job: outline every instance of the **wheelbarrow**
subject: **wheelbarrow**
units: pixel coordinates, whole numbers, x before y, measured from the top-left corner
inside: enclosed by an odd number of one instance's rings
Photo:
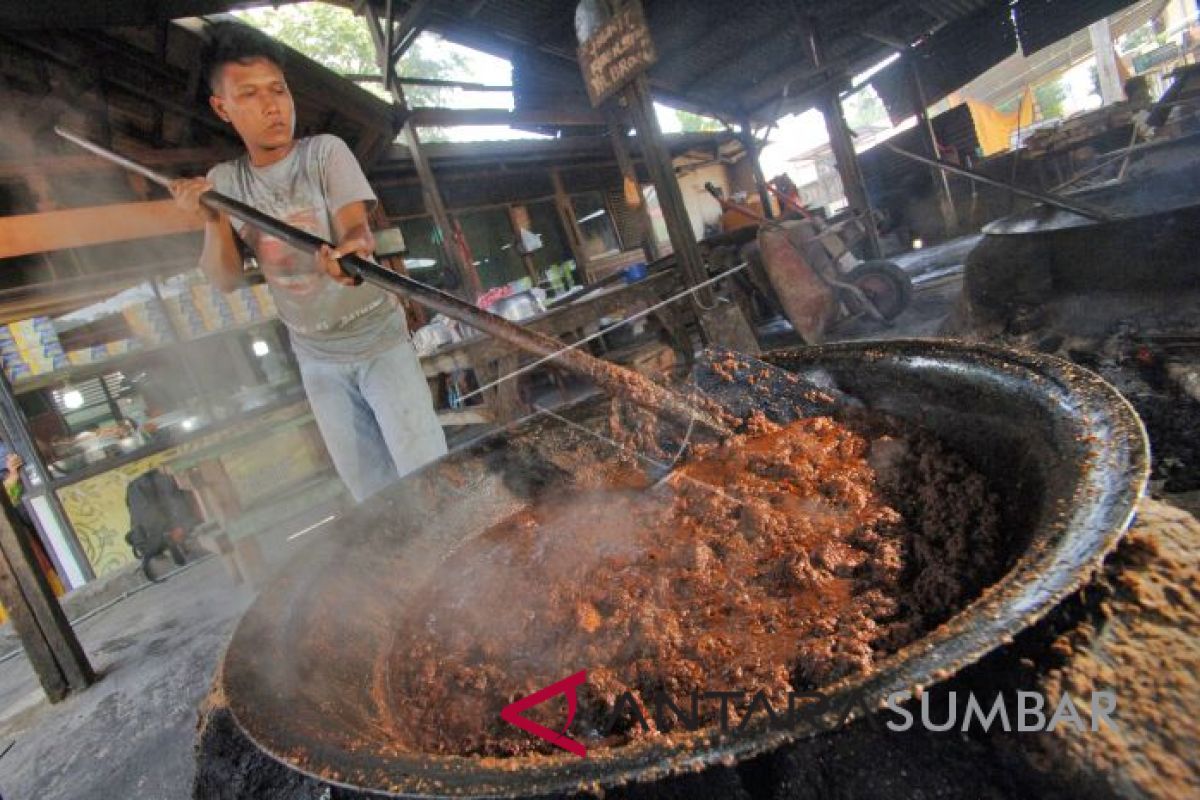
[[[911,302],[912,284],[907,274],[895,264],[881,260],[862,262],[850,250],[859,221],[854,216],[831,225],[780,195],[789,209],[796,212],[793,218],[771,221],[752,209],[729,200],[710,182],[705,187],[725,211],[733,211],[757,225],[756,239],[750,240],[746,232],[709,241],[718,248],[735,248],[738,260],[750,262],[749,277],[753,290],[771,306],[777,305],[806,343],[819,344],[836,325],[864,315],[884,325],[890,324]]]

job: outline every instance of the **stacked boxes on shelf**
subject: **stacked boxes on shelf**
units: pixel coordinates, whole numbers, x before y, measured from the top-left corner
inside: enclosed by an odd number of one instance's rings
[[[68,351],[66,355],[70,366],[80,366],[103,362],[111,358],[131,352],[138,349],[138,343],[130,339],[125,339],[94,345],[87,348]]]
[[[164,301],[169,317],[174,324],[181,337],[187,339],[194,338],[204,335],[205,331],[204,322],[189,292],[182,292],[177,295],[166,297]]]
[[[228,294],[225,298],[232,312],[236,324],[243,325],[267,319],[271,313],[271,309],[264,309],[258,297],[254,291],[254,287],[243,287]]]
[[[134,338],[117,340],[65,352],[50,317],[37,317],[0,326],[0,361],[9,380],[14,382],[73,366],[91,365],[146,347],[162,346],[172,341],[175,330],[185,338],[195,338],[234,326],[246,325],[276,317],[277,311],[268,287],[264,284],[245,287],[225,296],[205,281],[197,281],[177,294],[165,298],[161,305],[156,298],[130,303],[120,311]]]
[[[233,313],[222,292],[217,289],[207,282],[193,284],[189,287],[193,305],[200,317],[205,333],[216,332],[235,324]]]
[[[172,333],[169,320],[156,300],[147,300],[130,304],[122,309],[122,314],[130,330],[141,344],[148,347],[162,345],[171,341]]]
[[[168,314],[184,338],[195,338],[233,326],[244,325],[276,317],[275,306],[265,285],[241,288],[227,295],[223,294],[206,282],[190,285],[187,290],[165,299]]]
[[[273,318],[278,316],[277,308],[270,290],[267,284],[262,283],[252,286],[251,290],[256,300],[264,318]]]
[[[0,326],[0,359],[10,381],[17,381],[27,377],[48,373],[68,366],[68,361],[50,317],[37,317]]]

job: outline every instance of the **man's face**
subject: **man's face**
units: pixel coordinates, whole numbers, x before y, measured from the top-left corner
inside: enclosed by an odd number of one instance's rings
[[[290,145],[293,140],[295,119],[294,104],[282,71],[276,64],[258,57],[245,63],[233,62],[224,64],[221,68],[215,94],[210,99],[210,104],[219,117],[231,123],[248,147],[264,150],[272,150]]]

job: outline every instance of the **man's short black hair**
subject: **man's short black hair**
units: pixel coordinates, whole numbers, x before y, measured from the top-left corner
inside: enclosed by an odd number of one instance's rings
[[[208,29],[210,40],[203,57],[204,72],[211,92],[215,94],[218,88],[223,66],[230,63],[247,63],[256,59],[264,59],[283,69],[285,52],[281,46],[269,37],[250,26],[235,22],[223,21],[212,24]]]

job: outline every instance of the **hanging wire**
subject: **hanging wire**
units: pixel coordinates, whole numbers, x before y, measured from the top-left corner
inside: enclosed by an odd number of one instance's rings
[[[638,452],[630,447],[567,418],[543,406],[535,406],[538,412],[546,415],[572,428],[608,444],[650,465],[666,470],[670,473],[686,448],[693,427],[689,425],[684,444],[670,463],[664,462]],[[730,495],[721,488],[680,473],[674,473],[679,479],[709,491],[739,505],[744,505],[744,500]],[[664,481],[660,480],[657,485]]]
[[[459,397],[460,402],[465,401],[497,386],[502,383],[515,378],[558,358],[561,354],[570,351],[611,332],[645,317],[664,307],[734,274],[748,267],[748,261],[742,263],[716,276],[691,287],[625,319],[612,325],[602,328],[594,333],[507,374],[470,392]]]

